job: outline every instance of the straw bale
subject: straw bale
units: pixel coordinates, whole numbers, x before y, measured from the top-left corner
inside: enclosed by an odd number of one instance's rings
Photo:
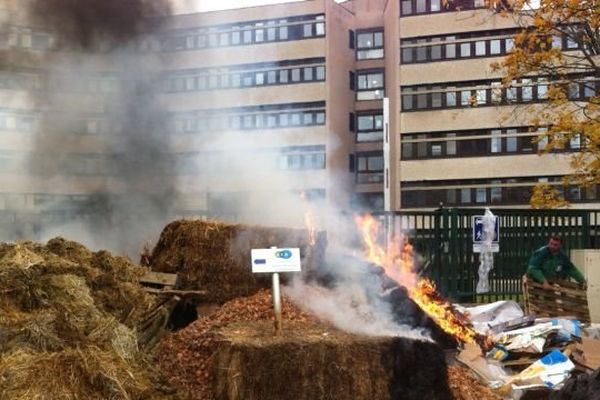
[[[326,399],[347,400],[423,400],[451,400],[446,378],[446,366],[438,347],[434,344],[404,338],[384,337],[369,337],[349,334],[321,324],[292,321],[285,324],[283,336],[274,336],[270,322],[258,321],[231,324],[218,330],[217,334],[220,347],[214,358],[215,396],[217,400],[300,400]]]
[[[143,256],[154,271],[174,273],[179,273],[180,281],[184,289],[209,291],[207,301],[222,303],[237,297],[250,295],[271,284],[267,276],[251,274],[250,255],[252,248],[287,247],[300,247],[303,258],[303,270],[310,270],[321,264],[325,246],[324,234],[319,235],[316,245],[311,246],[308,241],[308,235],[306,230],[239,225],[213,221],[191,220],[178,220],[170,223],[164,228],[157,243],[150,256]]]
[[[107,252],[91,252],[78,243],[58,238],[45,245],[31,242],[21,242],[14,244],[0,244],[0,399],[179,399],[172,390],[164,387],[162,378],[149,360],[138,348],[138,337],[135,329],[137,318],[153,306],[153,298],[144,292],[136,281],[145,271],[127,259],[113,256]]]

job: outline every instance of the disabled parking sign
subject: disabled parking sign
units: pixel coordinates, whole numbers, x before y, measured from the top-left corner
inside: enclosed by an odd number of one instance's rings
[[[472,227],[473,225],[473,251],[477,253],[481,252],[482,244],[483,246],[486,242],[484,239],[484,215],[473,216]],[[500,225],[498,216],[494,216],[494,236],[491,241],[491,252],[499,252]]]

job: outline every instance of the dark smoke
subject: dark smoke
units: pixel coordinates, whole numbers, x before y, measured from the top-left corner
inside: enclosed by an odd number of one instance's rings
[[[31,9],[31,14],[34,20],[60,28],[63,37],[69,44],[88,49],[99,44],[117,44],[126,42],[136,37],[140,32],[157,30],[159,17],[171,14],[171,7],[168,0],[34,0]]]
[[[166,124],[167,113],[158,100],[158,78],[161,67],[158,54],[136,52],[137,39],[159,33],[161,18],[171,12],[168,0],[32,0],[29,12],[32,22],[48,27],[58,38],[54,50],[67,50],[71,63],[56,63],[50,51],[42,64],[48,72],[45,84],[48,90],[35,92],[32,101],[46,111],[39,131],[35,138],[28,162],[32,179],[52,180],[69,191],[89,195],[85,201],[51,204],[45,209],[50,218],[36,221],[37,234],[43,237],[59,234],[73,237],[81,232],[84,237],[73,239],[92,241],[87,245],[106,247],[135,256],[144,242],[153,239],[171,216],[177,196],[175,185],[175,167]],[[111,90],[89,91],[89,78],[108,77],[116,82]],[[90,115],[99,117],[106,128],[90,136],[85,122]],[[66,218],[54,217],[57,209]],[[97,161],[100,167],[86,168]],[[98,143],[96,148],[90,148],[93,141]]]

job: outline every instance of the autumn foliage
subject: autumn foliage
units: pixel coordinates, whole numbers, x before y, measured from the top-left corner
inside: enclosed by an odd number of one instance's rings
[[[600,83],[600,1],[596,0],[541,0],[537,1],[513,0],[501,12],[508,18],[513,18],[522,29],[515,37],[515,49],[500,62],[493,65],[496,70],[502,71],[504,84],[508,86],[516,80],[534,76],[547,81],[547,103],[537,108],[530,121],[533,126],[546,128],[537,140],[547,142],[543,152],[563,151],[568,143],[577,143],[580,149],[570,155],[572,173],[563,179],[564,186],[575,185],[584,188],[600,184],[600,99],[598,93]],[[535,189],[531,204],[538,207],[552,207],[561,206],[565,203],[556,189],[547,185]]]

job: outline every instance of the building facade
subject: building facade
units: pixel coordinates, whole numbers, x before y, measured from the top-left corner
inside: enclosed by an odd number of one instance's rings
[[[512,50],[516,24],[485,7],[482,0],[463,0],[445,5],[442,0],[352,0],[340,3],[329,0],[314,0],[214,12],[176,15],[167,18],[159,31],[136,38],[129,50],[153,70],[153,93],[163,114],[177,193],[172,210],[177,215],[222,215],[249,205],[255,210],[290,195],[325,199],[343,210],[355,206],[371,210],[383,210],[386,189],[391,210],[433,209],[439,207],[527,207],[532,187],[539,182],[557,182],[569,172],[568,151],[577,151],[582,144],[573,139],[564,153],[538,155],[544,144],[533,141],[538,135],[526,118],[544,103],[548,82],[533,77],[502,88],[501,75],[489,66]],[[0,147],[0,208],[6,221],[13,221],[15,210],[39,217],[45,211],[81,210],[91,194],[103,190],[127,193],[121,178],[110,172],[115,158],[102,136],[123,129],[107,114],[111,108],[99,100],[117,91],[123,83],[112,71],[112,65],[99,61],[77,82],[76,96],[92,104],[70,127],[77,126],[61,143],[61,176],[38,178],[28,170],[32,141],[38,141],[48,109],[32,99],[32,93],[50,91],[46,68],[49,54],[69,71],[75,70],[68,51],[56,51],[52,27],[32,26],[7,0],[4,4],[0,50],[0,127],[3,137]],[[600,193],[593,187],[564,189],[573,207],[598,208]],[[590,96],[590,85],[582,85],[573,92],[574,100]],[[555,38],[554,45],[576,52],[576,45],[563,38]],[[384,137],[390,145],[384,160]],[[389,110],[384,113],[384,98],[388,98]]]

